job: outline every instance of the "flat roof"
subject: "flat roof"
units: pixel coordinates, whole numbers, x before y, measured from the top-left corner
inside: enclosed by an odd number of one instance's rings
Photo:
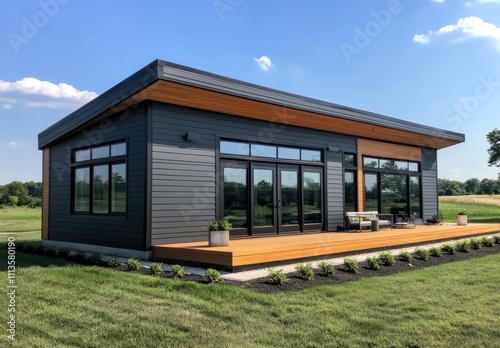
[[[466,141],[464,134],[449,131],[353,108],[264,87],[161,60],[155,60],[129,77],[48,128],[38,135],[39,148],[42,149],[83,129],[102,119],[143,101],[151,100],[224,113],[238,117],[250,118],[349,135],[416,146],[440,149]]]

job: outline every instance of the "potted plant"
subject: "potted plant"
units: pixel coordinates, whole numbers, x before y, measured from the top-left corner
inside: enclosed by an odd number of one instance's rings
[[[208,225],[204,227],[209,230],[209,247],[225,246],[229,246],[229,231],[232,227],[232,225],[226,218],[221,220],[215,220],[209,221]]]
[[[467,212],[465,211],[459,211],[457,215],[457,225],[467,226]]]
[[[426,220],[427,223],[430,224],[438,225],[442,224],[442,220],[440,216],[436,214],[431,217],[431,218]]]

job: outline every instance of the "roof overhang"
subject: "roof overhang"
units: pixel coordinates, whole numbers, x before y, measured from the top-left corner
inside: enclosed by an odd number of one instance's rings
[[[39,148],[42,149],[107,117],[148,100],[222,113],[234,116],[261,120],[273,123],[295,126],[414,146],[440,149],[460,143],[465,140],[465,135],[360,110],[271,89],[216,75],[178,65],[157,60],[39,134]]]

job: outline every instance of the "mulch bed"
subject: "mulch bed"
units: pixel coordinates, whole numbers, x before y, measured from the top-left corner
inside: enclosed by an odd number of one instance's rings
[[[276,293],[286,291],[297,291],[322,285],[333,285],[365,278],[382,276],[444,264],[459,261],[500,253],[500,245],[496,244],[492,247],[483,246],[481,249],[476,250],[472,249],[467,253],[457,251],[456,255],[450,255],[444,252],[441,257],[436,257],[430,256],[427,261],[420,260],[413,254],[414,259],[412,264],[400,260],[395,256],[396,262],[394,266],[383,266],[378,270],[370,270],[365,262],[359,262],[359,274],[347,272],[342,265],[335,266],[335,273],[327,277],[322,275],[320,270],[315,269],[315,278],[312,280],[302,280],[297,272],[287,274],[289,282],[282,285],[276,285],[270,284],[266,277],[244,282],[240,282],[227,280],[219,284],[222,286],[229,285],[244,287],[265,293]],[[193,275],[187,275],[182,278],[185,281],[192,281],[204,284],[209,284],[205,277]],[[142,268],[138,271],[133,271],[136,273],[149,274],[148,269]],[[126,265],[120,265],[116,270],[123,271],[127,271]],[[167,272],[160,277],[172,278],[171,274]]]

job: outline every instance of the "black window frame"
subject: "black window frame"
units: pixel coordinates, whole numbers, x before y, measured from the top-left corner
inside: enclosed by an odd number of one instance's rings
[[[98,144],[94,146],[84,147],[72,149],[71,154],[71,205],[71,214],[76,215],[109,216],[126,216],[128,212],[128,167],[127,163],[128,155],[128,141],[125,139],[115,141],[106,143]],[[94,167],[106,165],[108,166],[108,181],[107,204],[108,208],[106,213],[94,212]],[[125,166],[126,179],[125,186],[125,208],[123,212],[112,211],[113,202],[112,197],[113,166],[118,164],[124,164]],[[77,211],[75,208],[75,187],[76,183],[75,174],[76,170],[82,168],[89,168],[89,203],[88,201],[89,211]],[[76,152],[83,150],[90,150],[91,154],[93,148],[97,148],[109,145],[109,156],[96,159],[92,159],[92,154],[89,160],[85,160],[76,162]],[[114,156],[111,155],[111,146],[117,144],[121,144],[125,143],[125,154]]]

